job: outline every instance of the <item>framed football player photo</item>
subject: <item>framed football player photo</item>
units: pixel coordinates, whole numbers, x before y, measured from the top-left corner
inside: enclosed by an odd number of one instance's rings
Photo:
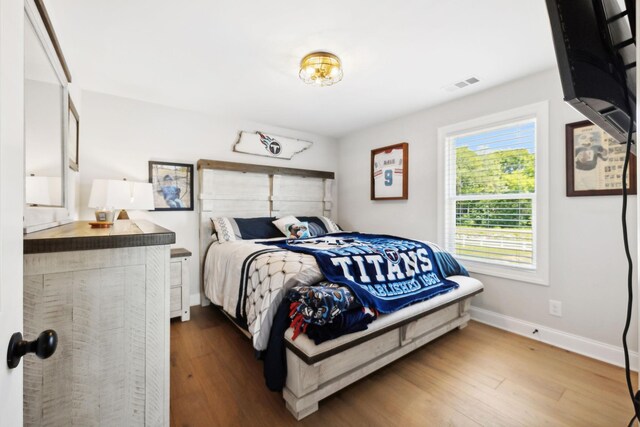
[[[408,144],[407,142],[375,149],[371,151],[371,200],[404,200],[408,199],[408,165],[409,161]]]
[[[163,162],[157,161],[149,161],[149,181],[152,185],[153,190],[155,211],[167,211],[186,210],[190,211],[194,210],[193,195],[193,164]]]
[[[585,196],[622,195],[622,175],[624,168],[624,163],[626,146],[619,143],[604,131],[589,121],[566,124],[566,193],[568,197]],[[626,182],[628,194],[636,194],[636,157],[631,152]]]

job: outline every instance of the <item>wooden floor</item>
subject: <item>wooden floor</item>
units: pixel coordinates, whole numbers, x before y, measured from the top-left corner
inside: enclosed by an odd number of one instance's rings
[[[177,319],[171,323],[171,426],[290,426],[441,426],[445,425],[468,426],[626,426],[632,410],[626,391],[622,369],[475,322],[464,330],[452,332],[328,398],[320,402],[319,411],[297,423],[286,409],[281,394],[268,391],[264,384],[261,361],[256,360],[250,343],[216,308],[192,307],[191,321],[182,323]]]

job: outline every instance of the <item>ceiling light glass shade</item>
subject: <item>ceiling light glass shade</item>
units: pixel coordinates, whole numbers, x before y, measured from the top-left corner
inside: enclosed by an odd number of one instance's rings
[[[342,80],[343,72],[340,60],[337,56],[326,52],[313,52],[304,57],[301,62],[299,76],[301,80],[308,84],[319,86],[330,86]]]

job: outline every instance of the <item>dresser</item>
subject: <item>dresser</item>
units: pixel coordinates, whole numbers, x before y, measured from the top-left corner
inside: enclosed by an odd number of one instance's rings
[[[24,329],[26,337],[35,337],[44,329],[54,329],[58,335],[58,347],[54,355],[45,360],[32,357],[24,359],[24,425],[72,426],[76,425],[169,426],[169,338],[170,244],[175,243],[175,233],[146,221],[118,221],[110,228],[93,230],[87,222],[81,221],[26,235],[24,241]]]

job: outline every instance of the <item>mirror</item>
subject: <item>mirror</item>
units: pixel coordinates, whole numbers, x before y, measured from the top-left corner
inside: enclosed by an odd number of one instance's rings
[[[30,20],[25,15],[25,62],[24,66],[25,148],[25,168],[26,180],[25,202],[30,205],[62,207],[64,198],[62,180],[63,174],[62,139],[63,135],[62,122],[64,88]]]
[[[69,162],[67,156],[67,137],[69,122],[67,81],[52,44],[42,21],[35,11],[25,1],[24,50],[24,142],[25,166],[25,232],[58,225],[68,220],[66,181]]]

